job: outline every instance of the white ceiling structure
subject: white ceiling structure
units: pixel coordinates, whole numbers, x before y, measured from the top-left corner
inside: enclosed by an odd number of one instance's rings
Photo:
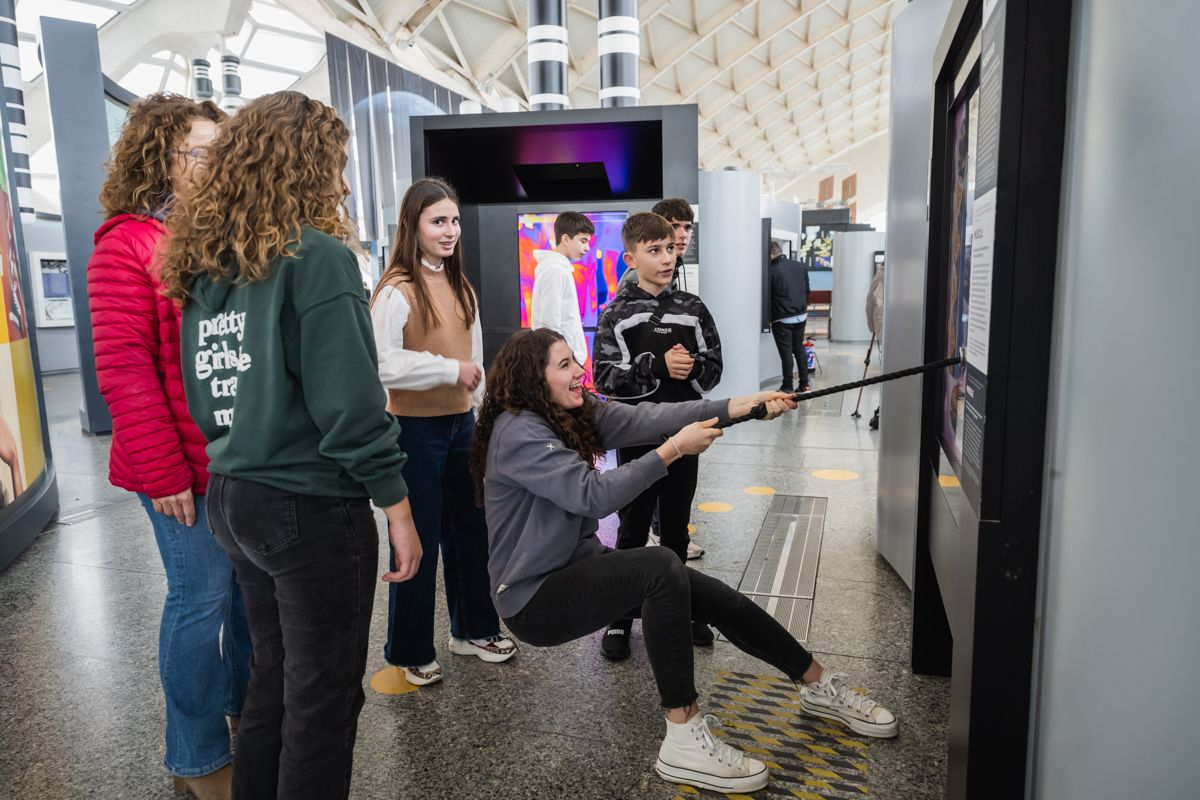
[[[699,110],[701,168],[716,169],[731,166],[772,176],[776,195],[782,196],[810,170],[832,162],[857,145],[888,130],[891,22],[908,0],[640,0],[642,103],[649,104],[697,103]],[[528,98],[525,57],[527,10],[525,0],[318,0],[345,23],[366,28],[389,50],[413,47],[486,98],[504,95]],[[569,1],[568,14],[570,96],[573,108],[598,107],[597,0]]]
[[[772,195],[788,198],[812,173],[825,171],[848,151],[888,130],[891,23],[908,0],[640,0],[642,104],[696,103],[698,107],[701,169],[739,168],[763,174]],[[246,98],[292,86],[327,99],[323,35],[326,30],[491,104],[508,95],[527,105],[526,50],[527,0],[33,0],[18,0],[17,11],[35,174],[47,162],[48,124],[39,132],[39,114],[44,115],[44,81],[36,58],[37,15],[79,19],[99,25],[102,63],[108,75],[138,94],[161,90],[186,91],[189,59],[208,56],[218,85],[221,53],[239,54]],[[598,107],[597,0],[568,0],[569,88],[573,108]]]

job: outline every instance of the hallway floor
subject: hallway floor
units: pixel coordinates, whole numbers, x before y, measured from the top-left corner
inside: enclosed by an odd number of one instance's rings
[[[877,433],[867,429],[879,393],[865,392],[862,419],[849,418],[857,395],[850,393],[807,413],[734,427],[702,457],[696,502],[727,511],[694,510],[695,537],[708,553],[690,565],[737,587],[774,494],[827,498],[807,646],[828,666],[845,672],[899,717],[901,734],[894,740],[863,740],[832,723],[787,712],[797,697],[772,669],[721,641],[696,653],[696,676],[705,710],[724,718],[738,744],[757,742],[784,767],[762,797],[922,799],[943,797],[947,754],[948,680],[913,675],[909,665],[911,596],[900,579],[875,551]],[[84,436],[78,425],[79,381],[74,374],[47,377],[45,385],[61,505],[59,518],[0,576],[0,668],[5,690],[0,712],[0,797],[39,800],[66,798],[172,798],[170,778],[162,768],[164,709],[157,673],[157,635],[166,581],[148,521],[134,496],[107,483],[108,439]],[[633,658],[615,665],[601,658],[597,634],[553,650],[526,646],[507,664],[491,665],[445,652],[448,623],[442,597],[436,627],[446,679],[440,684],[395,697],[369,689],[359,725],[352,796],[364,800],[404,798],[675,798],[682,790],[656,777],[653,767],[664,727],[639,627],[635,627]],[[818,387],[860,378],[863,346],[820,343]],[[366,681],[382,666],[387,587],[380,583]],[[602,523],[602,534],[610,543],[615,534],[615,516]]]

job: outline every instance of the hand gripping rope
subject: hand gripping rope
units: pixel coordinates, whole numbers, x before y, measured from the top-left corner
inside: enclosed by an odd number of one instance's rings
[[[794,393],[793,398],[797,403],[858,388],[898,379],[930,371],[934,371],[959,364],[963,360],[959,357],[953,357],[944,360],[898,371],[883,374],[862,380],[807,392]],[[715,427],[724,428],[747,421],[756,419],[760,420],[766,418],[766,404],[758,404],[748,414],[719,423]]]

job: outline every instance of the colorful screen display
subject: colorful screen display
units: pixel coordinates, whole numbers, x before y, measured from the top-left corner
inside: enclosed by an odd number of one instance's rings
[[[626,268],[622,258],[623,250],[621,231],[627,215],[625,211],[584,212],[596,229],[589,252],[575,265],[574,274],[577,295],[583,328],[589,332],[595,329],[601,311],[616,294],[618,283]],[[553,242],[553,229],[557,213],[519,214],[518,221],[521,321],[522,328],[530,328],[530,312],[536,265],[533,251],[551,249]]]
[[[32,359],[23,283],[20,277],[15,225],[19,224],[19,218],[14,217],[3,147],[0,143],[0,318],[0,386],[0,508],[11,504],[40,476],[46,466],[35,374]]]

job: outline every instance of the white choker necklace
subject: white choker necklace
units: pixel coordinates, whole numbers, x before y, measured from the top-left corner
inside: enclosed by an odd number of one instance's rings
[[[444,262],[441,264],[435,265],[431,263],[422,256],[421,259],[421,264],[425,267],[434,272],[442,272],[445,266]]]

